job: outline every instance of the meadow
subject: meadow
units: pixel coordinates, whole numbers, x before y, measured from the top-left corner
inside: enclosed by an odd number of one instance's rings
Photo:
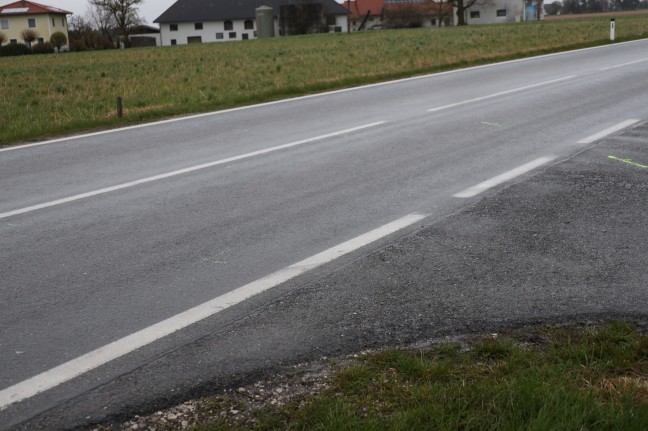
[[[491,62],[609,43],[609,17],[589,18],[499,25],[376,31],[347,34],[324,34],[226,43],[10,57],[0,57],[0,146],[48,138],[67,134],[132,124],[175,116],[221,109],[322,91]],[[618,16],[616,27],[617,42],[648,37],[648,15]],[[124,99],[124,117],[116,118],[116,100],[118,96]]]

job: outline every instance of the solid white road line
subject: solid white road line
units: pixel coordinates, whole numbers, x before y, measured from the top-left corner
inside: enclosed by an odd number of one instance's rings
[[[385,122],[381,121],[323,135],[273,147],[244,154],[174,171],[125,183],[60,199],[2,213],[0,213],[0,219],[66,203],[111,192],[128,188],[138,185],[172,177],[220,165],[253,157],[309,143],[343,135],[384,124]]]
[[[579,144],[590,144],[611,134],[621,130],[634,124],[641,120],[635,119],[629,119],[599,132],[582,139],[577,142]]]
[[[574,75],[570,75],[564,77],[521,87],[496,93],[467,100],[434,108],[428,109],[427,112],[435,112],[459,106],[505,95],[526,90],[551,84],[571,79],[577,77]]]
[[[12,404],[24,400],[61,384],[157,340],[222,311],[256,295],[277,286],[306,272],[418,222],[429,215],[415,213],[396,220],[278,271],[174,316],[109,344],[17,384],[0,391],[0,411]]]
[[[475,196],[487,190],[512,179],[528,172],[554,160],[555,156],[548,156],[539,158],[507,172],[469,188],[452,196],[459,198],[467,198]]]

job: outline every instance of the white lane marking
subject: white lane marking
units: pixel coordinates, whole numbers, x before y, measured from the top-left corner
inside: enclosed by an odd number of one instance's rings
[[[575,78],[577,75],[570,75],[564,77],[534,84],[521,87],[492,94],[471,99],[434,108],[428,109],[427,112],[435,112],[459,106],[493,98],[509,94],[534,88],[547,85],[566,80]]]
[[[645,59],[641,59],[628,62],[619,64],[612,66],[601,68],[600,71],[604,71],[613,69],[627,66],[648,61],[648,58],[643,58]]]
[[[630,119],[620,123],[603,130],[578,141],[577,144],[590,144],[611,134],[626,128],[641,121],[637,119]]]
[[[610,48],[611,46],[618,47],[627,44],[641,43],[647,41],[644,39],[623,42],[612,45],[604,45],[554,53],[500,62],[447,71],[428,74],[395,80],[330,91],[274,101],[193,115],[185,116],[143,124],[136,125],[68,137],[22,145],[18,145],[0,149],[0,152],[17,150],[26,148],[79,139],[141,128],[161,125],[180,121],[189,120],[224,114],[239,111],[260,108],[280,104],[343,93],[384,86],[392,85],[404,82],[425,79],[432,77],[461,73],[504,65],[531,61],[581,52]]]
[[[528,172],[554,160],[556,156],[548,156],[544,157],[541,157],[523,165],[474,186],[452,196],[459,198],[467,198],[475,196],[487,190],[512,179]]]
[[[328,249],[278,271],[176,315],[118,340],[33,377],[0,391],[0,411],[12,404],[27,399],[72,379],[122,356],[242,302],[262,292],[266,291],[324,264],[332,261],[422,220],[429,215],[414,213],[377,228],[350,240]]]
[[[108,187],[97,190],[39,204],[7,212],[0,213],[0,219],[66,203],[111,192],[128,188],[138,185],[172,177],[183,174],[253,157],[321,140],[339,136],[369,128],[384,124],[387,122],[381,121],[323,135],[248,153],[174,171]]]

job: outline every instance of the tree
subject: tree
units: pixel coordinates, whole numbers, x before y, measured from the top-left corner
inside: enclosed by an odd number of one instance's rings
[[[456,13],[457,17],[457,26],[467,25],[465,18],[466,11],[473,6],[477,4],[481,5],[485,4],[485,0],[450,0],[447,2],[451,4],[458,9]]]
[[[550,15],[558,15],[561,11],[563,6],[561,2],[557,1],[553,1],[552,3],[547,5],[548,4],[544,4],[545,14]]]
[[[542,20],[542,16],[544,11],[544,0],[536,0],[536,18],[538,21]]]
[[[132,28],[136,26],[141,22],[138,9],[143,0],[89,0],[89,4],[98,10],[102,11],[113,20],[114,25],[118,31],[120,37],[123,38],[123,42],[127,47],[129,44],[128,37]]]
[[[20,34],[21,38],[25,41],[30,49],[33,42],[37,40],[39,35],[38,34],[35,30],[29,29],[24,29]]]
[[[66,36],[63,32],[56,32],[52,34],[50,38],[50,42],[57,50],[60,54],[61,47],[65,46],[67,44],[68,40]]]

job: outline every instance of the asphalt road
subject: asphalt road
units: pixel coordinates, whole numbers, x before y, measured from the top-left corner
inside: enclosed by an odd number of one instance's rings
[[[0,249],[2,253],[0,296],[0,393],[10,398],[29,379],[303,260],[410,214],[420,214],[412,224],[240,303],[36,395],[27,395],[0,411],[0,427],[34,429],[70,428],[156,406],[254,377],[296,360],[383,343],[392,343],[440,333],[490,325],[594,314],[643,314],[645,299],[641,244],[645,231],[645,170],[626,162],[593,155],[601,146],[571,158],[597,141],[597,132],[636,127],[648,118],[648,40],[446,73],[66,140],[0,151]],[[454,197],[462,191],[544,156],[546,166],[568,158],[544,173],[559,172],[546,185],[525,181],[497,195],[510,181],[470,198]],[[600,251],[601,240],[586,229],[612,210],[623,229],[617,242],[630,248]],[[594,185],[578,186],[578,174],[612,187],[630,166],[626,201],[603,206]],[[554,214],[578,199],[585,201],[568,215],[583,231],[572,232],[576,242],[556,246],[550,235],[563,231]],[[532,269],[514,258],[509,266],[501,264],[523,243],[530,247],[530,231],[547,240],[547,249],[538,248]],[[647,163],[645,126],[638,127],[636,137],[623,138],[624,150]],[[630,293],[612,294],[625,264],[628,268]],[[560,252],[577,246],[588,247],[589,262],[579,262],[582,250],[561,257]],[[583,303],[579,284],[589,271],[587,298]],[[619,270],[610,275],[609,263],[619,260]],[[572,270],[572,286],[561,285]],[[542,273],[542,284],[530,277]],[[518,256],[525,262],[530,252]]]

